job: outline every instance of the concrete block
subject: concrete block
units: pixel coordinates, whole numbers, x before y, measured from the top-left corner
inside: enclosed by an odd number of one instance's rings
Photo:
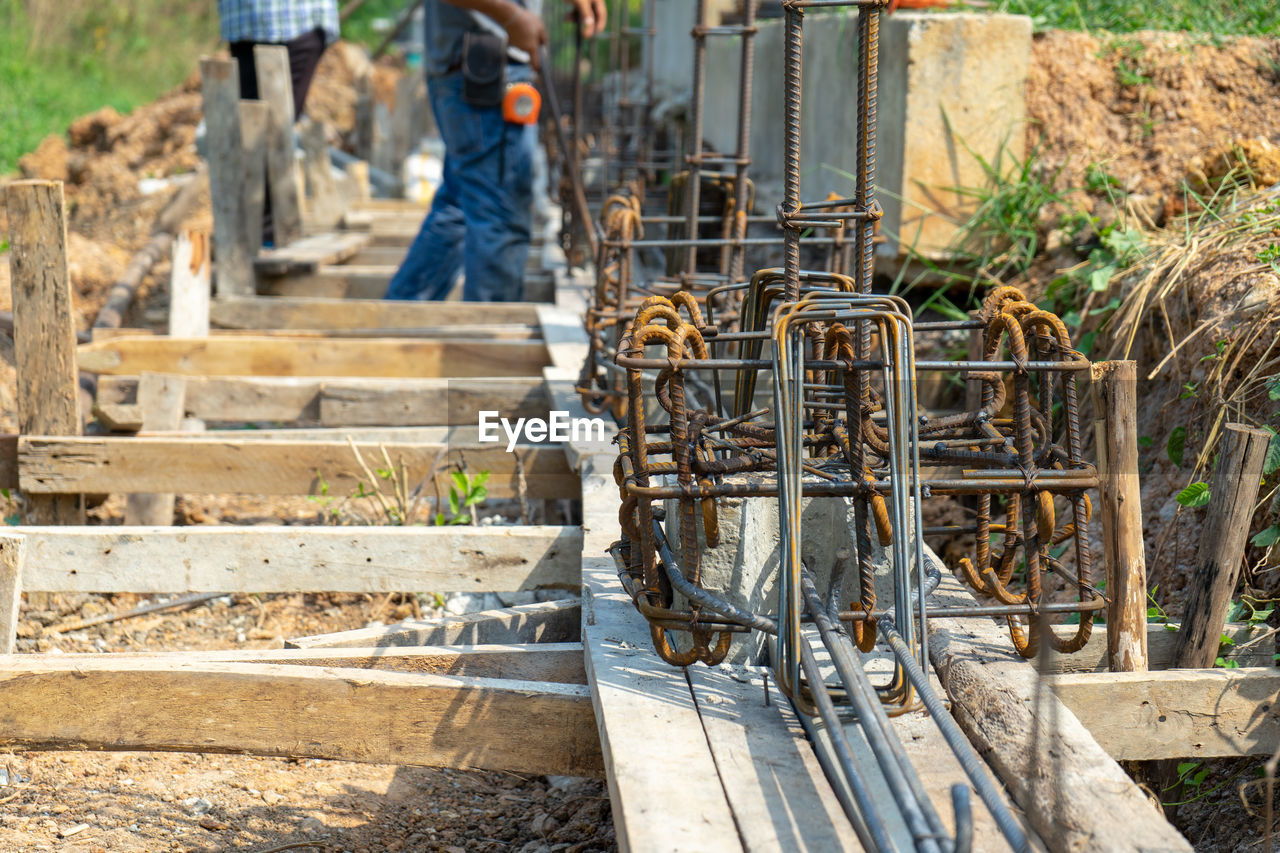
[[[698,527],[702,585],[742,607],[776,616],[780,561],[779,504],[775,498],[722,498],[717,503],[721,542],[715,549],[707,549],[700,521]],[[853,535],[854,517],[851,502],[842,498],[806,498],[801,505],[801,551],[804,562],[814,574],[819,590],[825,593],[830,582],[836,551],[843,547],[856,554]],[[737,636],[727,659],[730,663],[766,664],[769,638],[758,632]],[[875,543],[875,560],[877,567],[877,596],[888,603],[892,588],[887,554]],[[681,553],[678,502],[668,500],[666,530],[677,556]],[[856,596],[856,583],[849,574],[840,604],[845,607]],[[725,482],[748,482],[745,477],[728,477]],[[677,606],[685,606],[684,600],[677,595]]]
[[[884,191],[880,198],[885,209],[884,228],[891,238],[884,250],[894,254],[904,253],[895,236],[927,257],[942,259],[957,238],[958,228],[969,218],[977,202],[952,190],[984,186],[989,182],[981,160],[994,164],[1003,153],[1002,165],[1009,170],[1024,156],[1025,93],[1032,29],[1030,17],[1015,15],[900,13],[885,17],[881,23],[877,183]]]
[[[881,18],[877,132],[877,184],[885,211],[884,230],[892,238],[884,250],[894,255],[904,253],[897,236],[928,257],[942,258],[956,238],[957,228],[972,212],[974,201],[948,189],[985,186],[988,177],[978,157],[993,163],[1002,152],[1006,169],[1024,156],[1025,89],[1032,29],[1030,18],[1015,15],[898,13]],[[855,189],[857,35],[856,12],[809,13],[805,19],[804,73],[802,95],[802,198],[813,202],[833,193],[850,196]],[[783,155],[783,22],[771,19],[759,23],[754,77],[751,175],[757,186],[757,209],[771,210],[781,198]],[[705,139],[718,150],[732,151],[736,144],[736,110],[739,81],[736,39],[712,39],[708,52]],[[691,58],[691,44],[682,49]]]

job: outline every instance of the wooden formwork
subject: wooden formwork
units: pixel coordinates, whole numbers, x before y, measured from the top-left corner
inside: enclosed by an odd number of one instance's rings
[[[0,655],[0,744],[29,747],[216,751],[606,776],[621,846],[637,850],[854,850],[858,844],[788,703],[753,676],[715,668],[673,669],[651,654],[648,628],[623,591],[606,548],[618,535],[614,455],[593,442],[519,447],[521,472],[510,455],[467,447],[467,465],[493,471],[492,494],[577,499],[582,525],[496,528],[91,528],[82,526],[80,494],[96,491],[310,493],[320,471],[331,484],[360,477],[353,453],[384,448],[421,468],[446,467],[457,446],[448,433],[393,434],[392,428],[443,429],[491,406],[524,417],[555,409],[583,414],[573,386],[587,349],[581,319],[587,282],[566,270],[549,241],[543,255],[555,277],[555,304],[494,306],[480,328],[465,305],[389,305],[325,283],[365,275],[365,296],[390,274],[358,263],[367,251],[393,252],[420,213],[369,202],[347,212],[354,229],[321,241],[315,234],[253,261],[274,297],[236,284],[209,301],[208,277],[176,282],[172,336],[105,334],[77,351],[71,317],[59,196],[53,185],[26,182],[9,190],[21,434],[0,442],[0,484],[22,488],[31,508],[29,524],[0,537],[0,637],[10,648],[21,590],[118,592],[455,591],[560,587],[582,599],[294,640],[286,650],[116,655]],[[1098,638],[1081,656],[1050,662],[1048,678],[1012,654],[998,625],[983,618],[933,623],[930,658],[955,715],[1047,848],[1057,850],[1190,849],[1122,770],[1115,760],[1271,753],[1279,742],[1274,669],[1104,673],[1108,646]],[[918,717],[900,719],[937,799],[960,779]],[[126,435],[82,438],[74,406],[77,367],[99,373],[98,415]],[[247,438],[178,429],[193,421],[316,424],[304,440],[282,434]],[[1145,637],[1152,668],[1172,663],[1176,652],[1162,629]],[[941,594],[955,604],[973,600],[950,579]],[[372,367],[420,358],[412,375]],[[225,328],[182,327],[179,312]],[[981,832],[978,849],[1001,849],[994,832]],[[1255,644],[1244,664],[1270,658]]]

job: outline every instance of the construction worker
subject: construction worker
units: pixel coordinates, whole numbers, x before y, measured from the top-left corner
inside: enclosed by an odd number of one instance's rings
[[[292,83],[295,119],[301,116],[312,80],[324,50],[339,37],[339,13],[337,0],[218,0],[221,35],[229,44],[231,54],[238,64],[241,99],[259,99],[259,93],[253,47],[259,44],[282,44],[288,51]],[[269,192],[264,195],[263,244],[269,247],[274,243]]]
[[[399,300],[438,300],[447,297],[460,271],[465,277],[463,296],[466,301],[495,302],[521,300],[531,231],[533,167],[537,127],[505,120],[501,101],[508,85],[532,82],[548,32],[534,4],[541,0],[425,0],[425,64],[431,105],[446,148],[443,181],[437,191],[429,215],[389,287],[385,298]],[[585,37],[598,34],[606,23],[605,0],[572,0]]]

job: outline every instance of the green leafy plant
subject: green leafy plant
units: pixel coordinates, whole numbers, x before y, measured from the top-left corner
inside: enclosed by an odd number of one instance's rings
[[[1211,498],[1210,488],[1206,482],[1193,482],[1177,494],[1175,498],[1180,505],[1187,508],[1197,508],[1207,505]]]
[[[438,526],[468,524],[478,523],[476,507],[488,497],[486,485],[490,476],[489,471],[481,471],[473,477],[461,470],[451,471],[451,483],[448,499],[449,514],[437,511],[433,522]]]

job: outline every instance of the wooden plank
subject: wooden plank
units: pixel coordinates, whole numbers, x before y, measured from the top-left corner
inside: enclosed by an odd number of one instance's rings
[[[599,775],[601,758],[592,727],[592,711],[585,686],[355,669],[330,669],[269,664],[117,662],[110,656],[72,663],[26,655],[0,659],[0,745],[28,749],[153,750],[269,755],[586,776]]]
[[[324,426],[418,426],[477,423],[477,412],[499,408],[512,413],[507,417],[546,416],[548,404],[540,379],[531,377],[448,379],[354,379],[337,377],[187,377],[187,415],[226,423],[264,421],[289,423],[317,422]],[[123,419],[138,416],[133,431],[140,429],[140,410],[119,410],[136,398],[137,378],[105,376],[99,382],[99,409],[109,409]],[[7,456],[0,436],[0,480],[5,459],[16,465],[16,435]],[[323,415],[322,403],[329,402]],[[12,477],[16,485],[16,466]]]
[[[1185,600],[1184,616],[1174,657],[1174,666],[1188,668],[1211,668],[1217,656],[1220,635],[1240,573],[1262,478],[1262,473],[1272,433],[1236,424],[1226,424],[1219,444],[1218,459],[1211,482],[1212,491],[1197,552],[1196,564]]]
[[[286,275],[315,273],[322,265],[340,264],[352,258],[369,243],[370,236],[356,233],[322,233],[296,239],[287,243],[277,243],[278,248],[263,250],[254,261],[254,269],[261,275]]]
[[[364,264],[348,263],[337,265],[321,265],[312,272],[301,274],[291,274],[259,277],[258,292],[261,296],[294,299],[318,298],[340,300],[381,300],[385,294],[389,283],[398,267],[384,264]]]
[[[205,57],[200,62],[204,110],[207,135],[210,189],[214,221],[214,236],[218,252],[217,288],[221,295],[251,294],[253,290],[252,248],[261,243],[261,220],[249,224],[244,207],[245,171],[239,100],[239,74],[237,65],[233,60]]]
[[[453,444],[355,444],[355,448],[343,441],[236,441],[194,437],[129,437],[55,438],[23,436],[19,440],[20,489],[33,494],[173,492],[192,494],[247,494],[266,495],[318,493],[323,481],[333,495],[349,495],[362,482],[372,487],[353,454],[358,451],[371,468],[383,465],[382,448],[397,467],[403,467],[412,489],[433,474],[440,494],[448,495],[450,469],[460,465],[473,474],[489,470],[488,492],[491,499],[516,496],[515,453],[523,460],[528,498],[563,498],[576,496],[578,483],[559,448],[552,445],[517,445],[512,454],[501,443],[469,447]],[[431,484],[422,485],[429,495]]]
[[[1274,637],[1266,637],[1266,627],[1252,626],[1242,623],[1226,624],[1221,634],[1235,643],[1224,652],[1224,657],[1243,667],[1267,666],[1272,664],[1276,648]],[[1068,655],[1053,655],[1047,664],[1048,671],[1055,673],[1098,672],[1108,671],[1108,636],[1103,632],[1095,630],[1082,650]],[[1148,665],[1150,670],[1166,670],[1173,666],[1175,649],[1180,633],[1167,625],[1148,624],[1147,631]]]
[[[0,654],[13,654],[16,650],[16,638],[23,588],[23,570],[25,543],[22,536],[6,532],[0,534]],[[574,557],[575,571],[578,555],[575,551]]]
[[[1280,745],[1280,675],[1274,667],[1227,669],[1178,669],[1161,672],[1100,674],[1084,673],[1053,676],[1048,680],[1055,695],[1069,708],[1111,757],[1120,760],[1188,759],[1273,754]]]
[[[137,654],[113,654],[110,660],[118,662],[145,661],[179,663],[231,662],[414,672],[477,678],[494,678],[567,684],[585,684],[582,646],[577,643],[547,643],[532,645],[497,644],[462,646],[430,646],[376,649],[298,649],[190,651]],[[101,662],[101,654],[66,654],[59,659],[71,662]]]
[[[286,648],[314,649],[319,648],[376,648],[406,646],[511,643],[553,643],[578,642],[581,636],[581,603],[575,598],[427,620],[406,621],[389,626],[368,628],[286,640]]]
[[[480,318],[474,305],[464,303],[388,302],[380,299],[374,300],[257,297],[215,300],[211,307],[211,318],[215,326],[233,329],[388,329],[465,325],[481,319],[487,324],[532,324],[538,322],[535,305],[528,303],[497,303],[485,305]]]
[[[414,137],[413,119],[414,115],[414,95],[419,78],[411,72],[400,77],[396,82],[395,103],[391,124],[391,145],[394,162],[403,163],[408,157],[417,141]]]
[[[248,337],[264,339],[377,339],[389,337],[421,339],[475,341],[520,341],[541,340],[541,331],[537,326],[505,324],[496,325],[475,324],[452,326],[435,326],[395,329],[393,336],[381,329],[217,329],[197,337]],[[164,334],[154,329],[128,329],[94,328],[89,343],[101,343],[124,338],[157,337]]]
[[[541,340],[540,328],[530,325],[501,324],[497,325],[475,324],[452,326],[435,326],[394,329],[394,336],[381,329],[216,329],[198,337],[249,337],[265,339],[377,339],[392,336],[398,338],[422,338],[442,341],[451,340],[522,341]],[[106,328],[94,328],[91,333],[89,343],[99,343],[125,338],[164,336],[162,332],[153,329],[139,328],[120,329]]]
[[[429,385],[424,381],[411,393],[388,394],[387,389],[365,384],[327,385],[321,390],[319,418],[322,424],[338,426],[381,425],[387,426],[436,424],[443,420],[450,425],[465,426],[476,425],[479,411],[499,411],[509,419],[548,416],[548,401],[544,389],[534,380],[514,379],[475,379],[464,382],[445,380]]]
[[[367,265],[399,267],[407,255],[407,247],[377,247],[369,246],[362,250],[347,263],[351,265]]]
[[[1142,529],[1141,493],[1138,468],[1136,361],[1109,361],[1092,366],[1092,389],[1095,411],[1101,415],[1095,426],[1099,459],[1099,503],[1102,522],[1104,559],[1109,600],[1106,616],[1106,631],[1109,643],[1109,666],[1114,671],[1147,671],[1147,576]]]
[[[71,436],[81,433],[74,315],[66,252],[67,239],[62,183],[42,181],[21,181],[8,184],[5,195],[9,232],[9,257],[12,301],[14,313],[14,355],[16,372],[18,428],[20,433]],[[37,524],[81,524],[84,520],[83,500],[77,493],[53,496],[27,496],[26,521]]]
[[[142,428],[149,431],[164,430],[175,431],[181,427],[185,409],[185,377],[157,374],[143,374],[139,381],[138,404],[142,411]],[[174,518],[175,496],[171,491],[166,493],[132,494],[127,497],[125,516],[125,525],[172,525]]]
[[[266,138],[267,168],[275,246],[288,246],[302,238],[300,205],[301,190],[298,184],[294,153],[294,102],[288,51],[284,45],[254,45],[254,58],[260,97],[268,109]]]
[[[356,97],[355,110],[355,152],[357,157],[367,163],[371,160],[373,153],[374,127],[374,102],[371,70],[366,70],[358,75],[355,82]]]
[[[138,593],[224,592],[249,593],[302,592],[472,592],[577,586],[581,534],[578,528],[529,526],[363,527],[260,526],[248,527],[111,527],[21,527],[12,529],[27,539],[26,589],[36,591]]]
[[[310,209],[309,226],[330,229],[337,224],[342,215],[342,208],[332,170],[332,165],[329,154],[324,125],[317,121],[307,121],[300,135],[304,156],[303,165],[309,197]]]
[[[0,434],[0,488],[7,488],[15,491],[18,487],[17,454],[18,435],[14,434]]]
[[[241,100],[239,103],[243,167],[242,206],[249,257],[254,258],[262,250],[263,232],[262,226],[267,188],[267,129],[269,118],[269,107],[261,100]],[[248,278],[251,285],[243,290],[244,295],[253,295],[252,278]],[[252,276],[252,265],[246,271]]]
[[[580,371],[585,357],[587,338],[582,318],[570,311],[553,305],[537,305],[537,315],[552,365],[557,368]]]
[[[140,336],[95,342],[78,348],[78,365],[85,371],[102,374],[129,375],[151,372],[190,375],[243,376],[308,376],[423,377],[538,376],[548,357],[541,341],[519,341],[387,339],[335,339],[235,336],[193,339]]]
[[[696,666],[686,670],[698,708],[699,716],[745,848],[750,851],[816,851],[861,850],[861,845],[821,769],[793,707],[775,691],[774,700],[766,706],[760,673],[746,683],[743,667],[730,672],[725,669]]]
[[[1005,784],[1049,850],[1096,851],[1188,851],[1193,850],[1128,775],[1104,750],[1072,711],[1041,682],[1034,667],[1013,652],[1006,626],[990,619],[968,618],[929,621],[929,657],[951,700],[951,711],[973,744]],[[952,575],[946,574],[931,600],[937,606],[970,606],[975,600]],[[1152,677],[1151,673],[1106,673],[1106,679]]]
[[[602,552],[617,535],[618,490],[612,476],[612,457],[606,453],[583,458],[583,645],[619,846],[628,850],[742,851],[744,847],[685,673],[662,662],[653,651],[648,626],[621,587],[612,558]],[[680,786],[670,784],[672,767],[680,768]]]
[[[207,233],[197,230],[189,230],[178,235],[173,243],[168,332],[170,337],[203,337],[210,333],[210,247]]]

